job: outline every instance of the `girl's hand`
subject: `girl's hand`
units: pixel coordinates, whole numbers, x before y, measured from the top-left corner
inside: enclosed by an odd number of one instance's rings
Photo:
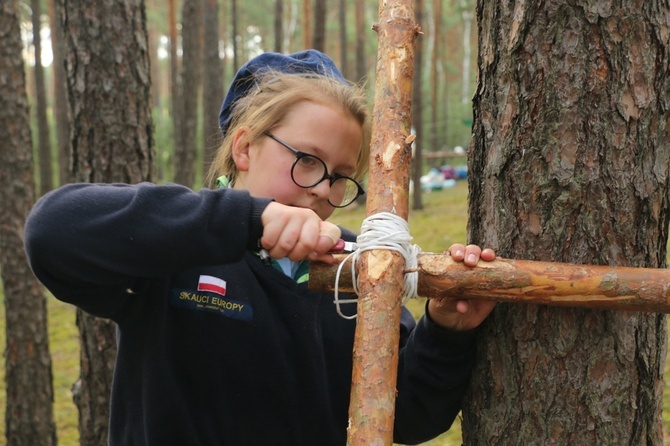
[[[316,260],[332,263],[332,255],[326,254],[335,244],[341,236],[341,231],[336,225],[322,220],[313,210],[283,205],[272,201],[262,213],[261,220],[263,227],[263,234],[261,240],[261,244],[270,254],[274,258],[288,257],[290,260],[297,261],[305,259]]]
[[[454,330],[468,330],[473,329],[480,325],[491,312],[495,306],[495,302],[476,300],[459,300],[445,298],[445,299],[429,299],[428,310],[430,317],[439,325]],[[476,266],[480,260],[487,261],[491,261],[495,260],[495,252],[489,248],[482,250],[478,245],[469,245],[466,247],[461,244],[454,244],[448,249],[451,256],[455,261],[462,262],[466,265],[472,267]]]

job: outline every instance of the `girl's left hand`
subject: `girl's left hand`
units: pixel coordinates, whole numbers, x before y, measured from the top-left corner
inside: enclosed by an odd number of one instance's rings
[[[444,298],[446,299],[430,299],[428,305],[428,311],[432,320],[439,325],[449,329],[460,331],[473,329],[480,325],[492,311],[496,303],[491,301],[473,300],[458,300]],[[468,245],[467,247],[461,244],[454,244],[449,248],[449,252],[452,258],[456,261],[462,261],[466,266],[475,267],[480,260],[487,261],[494,261],[496,256],[494,251],[489,248],[482,250],[478,245]]]

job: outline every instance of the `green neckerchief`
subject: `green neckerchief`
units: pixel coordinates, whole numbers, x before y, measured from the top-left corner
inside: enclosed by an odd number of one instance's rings
[[[300,261],[296,270],[292,277],[298,284],[307,282],[309,279],[309,261],[307,260]],[[227,176],[223,175],[216,179],[216,183],[217,187],[221,189],[230,187],[229,180]],[[270,264],[276,269],[284,273],[284,271],[280,264],[274,259],[270,258]],[[255,255],[260,255],[257,251]]]

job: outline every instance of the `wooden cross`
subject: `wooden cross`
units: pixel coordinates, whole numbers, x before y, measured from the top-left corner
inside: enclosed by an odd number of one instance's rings
[[[423,253],[418,258],[418,294],[427,297],[451,297],[463,299],[479,299],[609,309],[660,312],[670,312],[670,270],[615,267],[498,259],[471,269],[453,262],[448,254]],[[388,250],[363,251],[357,266],[359,297],[354,345],[351,399],[349,411],[348,445],[391,445],[393,441],[393,428],[398,360],[399,328],[405,269],[404,260],[399,253]],[[372,131],[368,198],[366,211],[368,216],[389,211],[407,220],[409,205],[409,185],[412,136],[409,131],[414,60],[414,42],[419,32],[411,0],[379,0],[379,23],[374,26],[379,38]],[[313,264],[310,273],[310,288],[316,290],[333,290],[337,265]],[[344,276],[340,278],[339,291],[353,291],[351,276],[344,267]],[[339,263],[346,256],[336,256]]]
[[[353,357],[352,392],[349,412],[348,445],[391,445],[393,441],[393,428],[398,358],[399,330],[404,279],[404,258],[398,253],[387,250],[363,251],[358,264],[359,295]],[[368,195],[366,212],[368,216],[383,212],[390,212],[407,220],[409,205],[409,187],[411,152],[410,117],[414,62],[414,42],[420,30],[415,20],[412,0],[379,0],[379,22],[373,28],[377,31],[379,38],[372,131]]]

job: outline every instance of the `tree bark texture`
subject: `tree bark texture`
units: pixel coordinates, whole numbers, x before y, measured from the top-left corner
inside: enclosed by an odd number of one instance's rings
[[[63,38],[63,27],[59,17],[61,16],[56,10],[57,0],[49,0],[49,9],[51,32],[51,43],[53,55],[53,65],[54,115],[58,148],[58,166],[59,178],[58,185],[62,185],[71,181],[71,171],[69,123],[69,110],[68,106],[64,48],[66,44]]]
[[[181,71],[180,98],[181,107],[180,114],[181,122],[174,124],[180,126],[179,139],[175,147],[174,162],[174,182],[190,187],[194,187],[196,148],[196,136],[198,117],[198,100],[201,84],[202,62],[202,45],[200,35],[203,28],[203,0],[184,0],[182,14],[182,45],[183,51]]]
[[[7,445],[53,445],[57,443],[53,409],[52,367],[48,343],[46,300],[43,288],[31,272],[23,247],[23,229],[26,217],[34,202],[35,194],[29,113],[24,70],[18,8],[18,0],[0,1],[0,114],[0,139],[2,146],[0,153],[0,252],[6,323],[5,377],[6,387],[5,433]]]
[[[399,326],[404,276],[404,259],[398,253],[388,250],[364,251],[359,264],[360,291],[354,347],[351,400],[349,412],[348,445],[392,444],[398,358]],[[379,45],[372,127],[369,185],[366,211],[369,216],[382,212],[391,212],[406,220],[408,216],[411,150],[410,117],[414,61],[413,54],[418,27],[415,21],[412,0],[379,2],[379,24],[375,27],[379,37]]]
[[[203,59],[202,63],[203,71],[202,101],[203,117],[203,172],[207,172],[219,143],[221,139],[221,133],[219,128],[218,117],[224,95],[223,78],[223,68],[219,53],[219,0],[204,0],[204,32]]]
[[[69,44],[67,55],[68,87],[72,120],[71,144],[74,180],[82,182],[112,182],[135,183],[153,180],[153,141],[150,102],[150,73],[145,9],[143,0],[106,1],[88,0],[75,3],[59,0],[66,40]],[[78,310],[77,321],[81,338],[81,377],[75,388],[75,401],[79,410],[80,444],[85,445],[98,445],[106,443],[112,373],[116,351],[115,326],[109,321],[95,318]]]
[[[669,223],[670,155],[670,1],[641,1],[511,2],[478,1],[479,44],[479,82],[475,96],[473,138],[469,159],[469,241],[494,248],[504,257],[591,264],[664,267]],[[477,363],[463,410],[463,437],[466,445],[546,444],[661,445],[662,441],[661,411],[662,377],[666,352],[666,316],[658,314],[551,308],[538,305],[518,306],[499,304],[481,332]]]

